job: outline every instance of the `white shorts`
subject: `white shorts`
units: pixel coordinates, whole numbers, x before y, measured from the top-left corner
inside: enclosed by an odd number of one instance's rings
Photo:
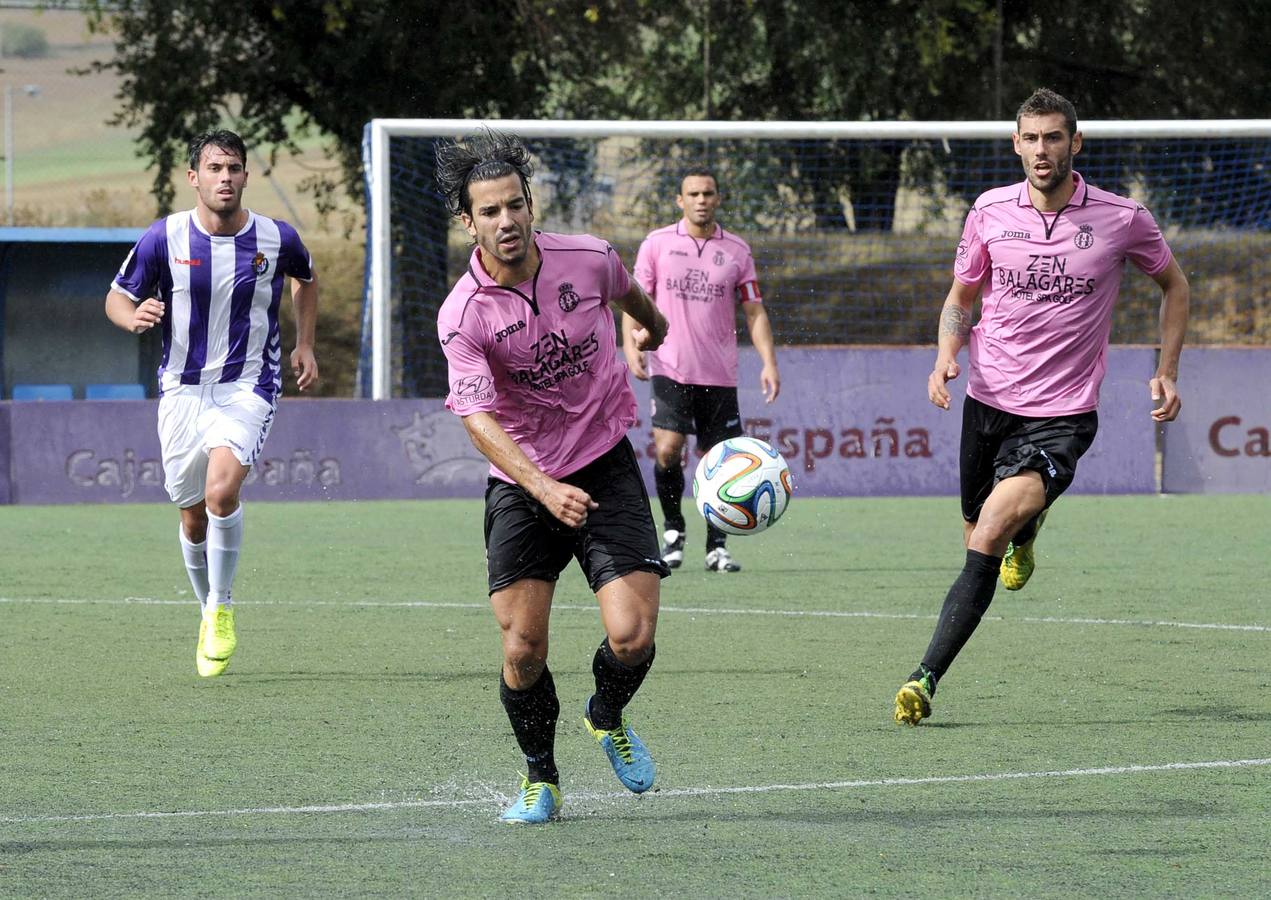
[[[208,385],[183,385],[165,392],[159,403],[158,432],[161,444],[166,488],[173,502],[184,509],[204,499],[209,452],[216,447],[228,447],[243,466],[252,466],[262,450],[274,418],[275,407],[255,393],[249,385],[238,383]]]

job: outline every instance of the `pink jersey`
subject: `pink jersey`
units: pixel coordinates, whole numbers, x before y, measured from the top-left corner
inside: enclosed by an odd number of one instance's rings
[[[460,278],[438,312],[439,338],[449,366],[447,407],[459,416],[488,411],[535,464],[554,479],[575,472],[616,445],[636,419],[636,405],[624,362],[617,352],[614,316],[608,305],[630,292],[631,280],[616,252],[604,241],[588,235],[570,235],[536,232],[534,238],[543,261],[534,278],[509,289],[496,284],[483,266],[479,248],[473,252],[466,274]],[[491,465],[491,475],[511,483],[507,475]]]
[[[682,384],[736,387],[737,379],[736,304],[746,302],[762,302],[750,248],[745,241],[716,225],[714,236],[701,241],[688,234],[682,221],[651,232],[640,246],[634,271],[635,277],[670,323],[667,338],[657,351],[648,354],[650,375],[662,375]]]
[[[1041,213],[1031,203],[1027,182],[990,190],[979,197],[967,217],[954,268],[955,279],[968,286],[983,283],[981,318],[970,334],[968,395],[1006,412],[1032,417],[1076,414],[1096,409],[1105,369],[1112,314],[1127,259],[1149,276],[1167,268],[1173,256],[1150,212],[1134,201],[1091,186],[1074,172],[1076,190],[1068,204],[1057,213]]]

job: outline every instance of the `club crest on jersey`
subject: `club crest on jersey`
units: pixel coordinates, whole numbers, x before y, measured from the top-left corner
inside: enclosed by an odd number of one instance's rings
[[[269,269],[270,264],[268,259],[263,252],[258,252],[254,257],[252,261],[252,270],[258,276],[264,275]]]
[[[725,256],[723,252],[717,250],[714,254],[713,259],[714,265],[721,266],[725,264]]]
[[[580,296],[574,291],[572,283],[567,282],[559,284],[559,290],[560,294],[558,302],[561,309],[565,312],[571,312],[577,307],[581,300]]]
[[[1073,239],[1076,246],[1080,249],[1089,249],[1094,243],[1093,227],[1089,224],[1081,224]]]

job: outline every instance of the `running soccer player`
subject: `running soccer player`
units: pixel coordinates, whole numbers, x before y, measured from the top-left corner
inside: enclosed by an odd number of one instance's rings
[[[534,232],[530,156],[519,137],[489,131],[437,147],[437,182],[448,206],[476,244],[468,267],[438,311],[439,338],[449,366],[448,408],[461,417],[473,444],[492,462],[486,491],[485,532],[490,603],[503,635],[500,697],[528,766],[518,799],[500,816],[507,823],[542,823],[557,815],[562,801],[553,744],[560,703],[547,662],[549,618],[555,583],[572,556],[577,559],[598,601],[605,635],[591,662],[596,689],[584,706],[584,725],[604,750],[618,778],[631,792],[642,793],[654,785],[655,762],[623,713],[653,664],[661,578],[669,572],[659,557],[656,532],[634,450],[625,434],[636,420],[636,402],[617,354],[612,308],[628,313],[640,324],[631,340],[644,349],[656,348],[666,334],[667,322],[628,274],[616,252],[598,237]]]
[[[248,179],[245,144],[236,133],[220,130],[201,134],[190,143],[188,180],[196,199],[194,209],[170,215],[153,223],[127,256],[105,299],[105,314],[117,326],[137,335],[157,325],[162,327],[162,360],[158,373],[160,394],[158,425],[167,492],[180,509],[179,539],[186,570],[202,609],[195,665],[200,677],[223,674],[238,643],[231,594],[244,531],[240,489],[268,436],[281,390],[281,358],[278,311],[285,276],[292,278],[292,298],[297,324],[297,343],[289,359],[300,391],[308,390],[319,376],[314,351],[318,290],[311,257],[293,227],[242,207],[242,195]]]
[[[762,360],[760,383],[768,404],[776,399],[781,387],[771,326],[762,300],[749,244],[723,229],[714,218],[722,200],[715,175],[707,168],[693,168],[684,174],[676,203],[684,215],[678,223],[650,232],[639,249],[634,275],[672,325],[667,341],[647,355],[629,339],[631,322],[624,323],[624,350],[630,371],[640,380],[651,380],[656,489],[664,520],[662,558],[671,569],[683,563],[686,525],[681,506],[685,485],[683,462],[686,434],[696,433],[703,452],[722,440],[743,434],[737,396],[737,363],[736,306],[740,303],[752,341]],[[705,567],[708,571],[735,572],[741,569],[726,547],[726,533],[707,523]]]
[[[1034,571],[1033,543],[1046,511],[1073,481],[1077,462],[1095,439],[1100,385],[1105,374],[1112,313],[1127,259],[1161,286],[1161,344],[1157,369],[1149,383],[1154,423],[1175,420],[1182,405],[1175,384],[1188,315],[1189,285],[1151,214],[1140,204],[1089,185],[1071,166],[1083,143],[1072,103],[1048,89],[1039,89],[1019,107],[1013,142],[1027,180],[983,193],[969,212],[956,256],[953,283],[940,316],[937,359],[928,381],[929,400],[944,410],[951,404],[947,384],[961,372],[955,356],[969,342],[969,375],[960,449],[961,499],[966,549],[966,565],[949,590],[925,656],[895,697],[895,722],[915,725],[929,716],[937,684],[978,625],[991,602],[999,575],[1009,591],[1022,588]],[[981,320],[971,327],[973,303],[983,292]]]

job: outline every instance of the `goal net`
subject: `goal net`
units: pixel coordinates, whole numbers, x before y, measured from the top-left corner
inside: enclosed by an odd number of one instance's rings
[[[537,229],[592,233],[611,242],[630,269],[645,234],[681,217],[674,201],[681,175],[688,166],[705,163],[717,173],[723,202],[716,218],[750,243],[778,344],[933,344],[936,320],[950,281],[957,240],[968,208],[981,191],[1023,179],[1008,122],[775,123],[568,121],[490,121],[488,125],[522,135],[534,156],[533,194]],[[1154,213],[1192,285],[1192,316],[1187,343],[1271,345],[1271,120],[1082,122],[1085,145],[1073,165],[1093,185],[1138,199]],[[436,311],[467,263],[472,244],[457,222],[449,220],[433,182],[435,140],[465,136],[487,123],[464,120],[375,120],[368,125],[365,151],[368,201],[367,271],[360,384],[365,396],[442,396],[446,390],[446,365],[436,339]],[[1158,338],[1159,291],[1151,280],[1130,272],[1114,317],[1113,342],[1153,344]]]

